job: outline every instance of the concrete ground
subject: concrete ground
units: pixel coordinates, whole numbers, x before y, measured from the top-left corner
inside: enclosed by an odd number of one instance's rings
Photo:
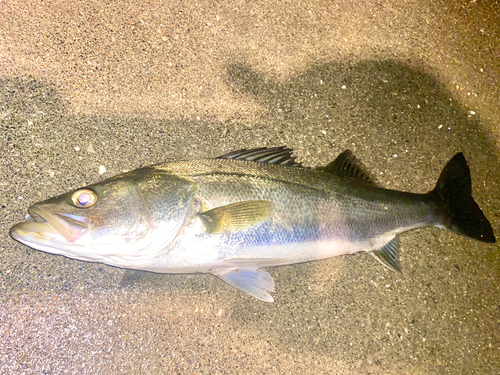
[[[266,1],[262,2],[156,1],[40,1],[7,0],[0,4],[0,221],[0,374],[452,374],[500,374],[500,257],[498,245],[483,244],[437,229],[418,230],[401,236],[403,274],[390,273],[365,254],[268,270],[276,280],[275,303],[267,305],[208,275],[158,275],[66,259],[32,250],[8,238],[10,226],[24,220],[30,204],[133,168],[169,160],[213,156],[242,148],[285,145],[293,148],[299,159],[309,166],[324,165],[349,147],[385,187],[421,193],[432,188],[445,162],[460,150],[470,162],[475,197],[499,236],[500,126],[500,4],[496,1]]]

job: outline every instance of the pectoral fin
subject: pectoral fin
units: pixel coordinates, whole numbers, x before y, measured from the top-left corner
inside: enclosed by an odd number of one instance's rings
[[[370,252],[373,257],[382,264],[391,270],[397,272],[401,272],[399,260],[399,241],[397,236],[394,239],[382,247],[381,249]]]
[[[214,274],[231,285],[239,289],[244,292],[249,294],[262,301],[267,302],[274,302],[273,297],[267,292],[274,292],[274,281],[270,274],[267,272],[255,267],[243,267],[241,268],[236,268],[224,269],[213,273]]]
[[[264,200],[254,200],[250,201],[244,201],[215,208],[205,212],[197,214],[202,220],[206,228],[208,233],[222,233],[233,232],[249,228],[269,218],[273,214],[274,205],[272,202]]]

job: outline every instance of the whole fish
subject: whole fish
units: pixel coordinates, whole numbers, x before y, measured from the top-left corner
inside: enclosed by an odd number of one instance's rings
[[[303,167],[295,161],[290,149],[279,147],[236,151],[217,158],[170,162],[137,169],[35,204],[28,209],[34,221],[15,225],[9,232],[12,238],[37,250],[85,261],[98,262],[119,267],[163,273],[210,273],[262,301],[273,302],[274,280],[263,268],[311,261],[364,251],[392,270],[400,271],[398,252],[398,235],[409,230],[431,226],[440,227],[483,242],[496,242],[492,227],[472,197],[469,167],[462,153],[456,154],[444,168],[434,189],[426,194],[416,194],[379,188],[364,170],[360,162],[347,150],[325,167],[313,169]]]

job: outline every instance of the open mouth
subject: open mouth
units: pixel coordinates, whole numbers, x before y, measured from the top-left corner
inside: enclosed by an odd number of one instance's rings
[[[33,205],[28,210],[34,222],[21,223],[16,225],[11,229],[10,233],[13,238],[22,242],[25,237],[35,235],[42,236],[44,233],[53,235],[58,234],[62,236],[69,242],[73,243],[88,232],[90,220],[88,218],[70,214],[65,214],[52,211],[47,207],[43,207],[39,205]]]

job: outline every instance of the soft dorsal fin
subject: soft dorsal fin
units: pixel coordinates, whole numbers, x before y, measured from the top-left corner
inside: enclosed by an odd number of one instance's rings
[[[375,182],[369,175],[365,170],[360,161],[354,156],[350,150],[346,150],[338,156],[333,162],[329,163],[326,167],[317,169],[324,171],[323,172],[335,174],[339,176],[353,179],[366,182],[368,183],[375,184]]]
[[[267,219],[271,216],[274,210],[274,203],[266,200],[249,200],[214,208],[197,214],[202,220],[208,232],[212,234],[233,232],[246,229],[258,224]]]
[[[221,156],[217,159],[223,159],[242,160],[281,165],[295,167],[300,167],[301,163],[296,162],[295,158],[292,154],[293,150],[282,146],[281,147],[267,148],[244,149],[231,152]]]
[[[370,253],[375,259],[388,268],[393,271],[397,272],[401,272],[399,260],[399,240],[397,236],[395,238],[381,248],[381,249],[370,252]]]

